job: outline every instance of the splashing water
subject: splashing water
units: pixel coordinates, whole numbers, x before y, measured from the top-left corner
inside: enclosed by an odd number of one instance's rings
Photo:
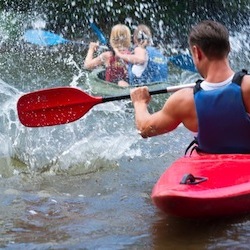
[[[88,73],[82,69],[83,54],[63,52],[58,48],[35,48],[28,54],[16,54],[12,61],[0,62],[1,67],[6,67],[3,75],[6,79],[1,82],[0,90],[2,111],[1,116],[0,141],[2,145],[0,151],[1,155],[15,158],[25,163],[31,171],[65,171],[80,164],[84,170],[97,169],[107,161],[116,162],[124,156],[132,157],[143,154],[149,157],[154,153],[149,149],[145,150],[135,129],[132,108],[128,101],[108,103],[97,106],[81,119],[71,124],[45,128],[26,128],[20,124],[17,116],[16,105],[18,98],[22,93],[45,87],[62,86],[80,86],[83,81],[86,87]],[[21,41],[21,34],[27,27],[38,28],[47,28],[47,18],[45,14],[34,11],[27,14],[4,12],[1,13],[0,35],[5,38],[1,41],[7,41],[12,35]],[[231,35],[232,51],[231,60],[235,68],[240,68],[249,61],[248,26]],[[182,83],[191,82],[197,79],[198,75],[173,69],[170,81]],[[179,53],[178,40],[173,40],[171,44],[163,42],[159,43],[167,53]],[[158,27],[159,37],[164,38],[165,34],[169,29],[161,19],[152,26]],[[126,17],[124,22],[134,27],[134,22],[131,17]],[[148,9],[141,3],[137,8],[139,13]],[[164,104],[164,98],[159,97],[159,102]],[[13,28],[9,29],[7,24],[12,24]],[[181,53],[186,53],[188,49],[183,49]],[[11,54],[6,54],[6,58],[11,58]],[[245,60],[240,59],[243,54]],[[18,64],[17,58],[22,62]],[[108,8],[112,7],[111,1]]]

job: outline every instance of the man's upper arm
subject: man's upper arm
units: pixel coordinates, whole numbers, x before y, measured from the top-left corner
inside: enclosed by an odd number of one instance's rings
[[[162,110],[163,115],[162,116],[165,121],[168,131],[170,131],[174,129],[181,123],[185,122],[188,117],[192,116],[192,111],[194,107],[193,94],[193,90],[189,88],[185,89],[183,89],[176,92],[171,95],[166,102]]]

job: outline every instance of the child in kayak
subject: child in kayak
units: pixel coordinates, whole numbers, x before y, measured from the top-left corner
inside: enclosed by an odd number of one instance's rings
[[[153,42],[152,41],[152,35],[150,30],[148,26],[141,24],[135,30],[133,34],[133,39],[135,47],[133,54],[129,55],[122,54],[119,50],[115,49],[114,50],[117,56],[129,63],[129,82],[123,84],[126,86],[131,85],[146,85],[152,83],[161,82],[165,82],[167,79],[168,69],[167,65],[167,61],[163,54],[159,50],[152,46]]]
[[[115,49],[120,53],[125,55],[130,54],[131,40],[131,33],[129,28],[125,25],[121,24],[117,24],[112,28],[110,36],[110,43],[111,49],[102,53],[96,57],[93,56],[99,46],[99,43],[92,42],[89,44],[89,48],[84,63],[84,69],[93,69],[99,66],[104,65],[106,69],[105,76],[105,80],[111,82],[123,85],[121,81],[127,81],[128,77],[128,66],[126,62],[120,58],[116,56],[112,50]]]

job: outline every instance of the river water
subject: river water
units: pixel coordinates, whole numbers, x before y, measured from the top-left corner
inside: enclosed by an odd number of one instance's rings
[[[186,147],[192,139],[192,135],[182,126],[175,131],[165,135],[142,140],[135,129],[133,108],[129,100],[112,102],[97,105],[81,118],[73,123],[58,126],[38,128],[27,128],[20,123],[17,116],[16,104],[21,95],[38,89],[59,86],[77,86],[88,93],[90,84],[87,72],[82,69],[82,62],[87,49],[68,45],[47,48],[35,47],[21,42],[15,47],[2,46],[0,60],[0,102],[1,106],[0,121],[0,196],[1,202],[0,225],[0,248],[9,249],[160,249],[249,249],[250,221],[249,215],[233,218],[198,220],[190,220],[170,217],[162,213],[153,205],[150,197],[152,188],[162,173],[174,160],[183,155]],[[240,32],[231,34],[232,51],[230,60],[234,69],[249,68],[249,47],[246,32],[250,27],[244,26]],[[189,83],[197,79],[199,75],[178,69],[170,65],[170,73],[169,82]],[[159,109],[168,95],[153,96],[152,111]]]

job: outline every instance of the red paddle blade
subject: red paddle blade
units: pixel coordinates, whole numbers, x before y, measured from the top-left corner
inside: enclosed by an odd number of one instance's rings
[[[18,101],[17,106],[18,115],[21,123],[25,126],[30,127],[37,127],[50,126],[64,124],[72,122],[80,118],[90,110],[93,106],[97,104],[102,103],[102,97],[95,97],[91,96],[84,92],[76,88],[68,87],[60,87],[54,88],[41,90],[23,95]]]

